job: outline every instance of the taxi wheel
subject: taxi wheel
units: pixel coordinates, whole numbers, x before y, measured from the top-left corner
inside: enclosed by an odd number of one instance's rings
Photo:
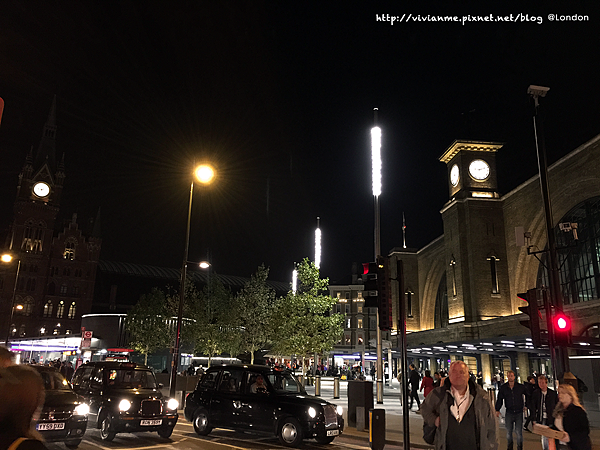
[[[81,441],[82,440],[76,440],[78,441],[65,442],[65,446],[70,449],[75,449],[80,445]]]
[[[199,409],[194,415],[193,422],[194,430],[198,435],[205,436],[209,434],[212,430],[209,424],[208,416],[208,412],[204,409]]]
[[[170,438],[173,432],[173,428],[167,428],[163,429],[159,429],[158,431],[158,435],[163,438]]]
[[[100,435],[102,440],[107,441],[111,441],[116,437],[116,432],[111,431],[112,421],[112,417],[108,412],[103,418],[101,422],[101,426]]]
[[[278,436],[280,443],[286,446],[295,447],[299,446],[302,441],[302,431],[300,423],[293,417],[289,417],[282,420],[281,426],[279,430]]]
[[[322,444],[330,444],[336,438],[333,436],[330,436],[326,437],[316,437],[315,439],[317,443]]]

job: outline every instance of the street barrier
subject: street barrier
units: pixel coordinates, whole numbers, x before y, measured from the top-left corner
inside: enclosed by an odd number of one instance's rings
[[[348,427],[357,427],[357,421],[356,410],[359,406],[364,408],[365,412],[373,408],[373,382],[367,381],[348,381]],[[367,429],[369,425],[368,422],[368,417],[365,417],[364,423],[364,428]]]
[[[374,450],[383,450],[385,446],[386,435],[385,420],[385,409],[369,409],[369,436],[370,448]]]

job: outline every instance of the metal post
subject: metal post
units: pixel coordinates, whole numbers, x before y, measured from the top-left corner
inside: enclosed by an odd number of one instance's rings
[[[550,284],[550,293],[551,303],[555,310],[562,311],[563,305],[556,249],[556,241],[553,224],[551,204],[549,195],[547,161],[543,128],[543,124],[539,114],[539,97],[544,96],[548,89],[530,86],[529,91],[534,100],[535,112],[533,121],[539,172],[541,192],[544,205],[545,220],[549,255],[549,259],[548,276]],[[569,371],[568,349],[559,347],[553,349],[553,342],[549,342],[551,353],[555,353],[555,360],[552,361],[555,373],[555,379],[557,379],[563,374]],[[552,309],[545,313],[552,315]]]
[[[320,396],[321,394],[321,376],[317,374],[314,378],[315,380],[315,396]]]
[[[21,259],[18,260],[17,268],[13,290],[12,295],[11,303],[11,307],[8,324],[6,337],[5,341],[5,345],[8,349],[10,336],[12,322],[14,313],[15,304],[15,298],[18,280],[19,275],[20,271]]]
[[[400,380],[401,397],[403,416],[403,449],[410,449],[410,433],[408,399],[407,384],[407,373],[406,369],[407,357],[406,334],[406,308],[403,272],[403,261],[396,258],[396,278],[398,289],[398,299],[399,297],[397,325],[400,354],[400,371],[401,375]]]
[[[183,310],[185,295],[185,289],[187,270],[187,265],[189,245],[190,228],[192,205],[194,183],[192,179],[190,190],[187,223],[186,234],[180,284],[180,292],[178,309],[177,324],[176,337],[171,369],[170,392],[170,397],[174,398],[176,391],[176,380],[179,362],[180,346],[180,342]]]
[[[334,383],[333,398],[335,399],[339,399],[340,397],[340,379],[337,375],[335,378],[334,376]]]

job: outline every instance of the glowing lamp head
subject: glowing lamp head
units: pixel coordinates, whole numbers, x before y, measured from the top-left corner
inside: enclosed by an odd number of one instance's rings
[[[381,130],[378,126],[371,128],[372,154],[372,172],[373,184],[372,188],[374,196],[379,196],[381,193],[381,169],[382,167],[380,151],[381,147]]]
[[[0,257],[0,259],[1,261],[6,263],[11,262],[13,258],[12,255],[8,254],[2,254]]]
[[[210,263],[206,262],[207,261],[203,261],[199,263],[199,267],[203,269],[206,269],[210,267]]]
[[[208,184],[212,182],[214,178],[215,174],[214,169],[209,165],[204,164],[197,167],[195,171],[196,177],[200,183],[204,184]]]

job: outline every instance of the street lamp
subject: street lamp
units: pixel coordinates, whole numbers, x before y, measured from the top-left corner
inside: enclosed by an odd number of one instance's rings
[[[13,319],[14,312],[15,306],[14,304],[17,285],[20,269],[21,262],[19,258],[17,261],[17,267],[14,285],[12,295],[11,302],[11,306],[7,328],[7,332],[5,342],[5,346],[8,347],[9,343],[11,327]],[[6,253],[0,256],[0,260],[5,263],[10,263],[13,259],[13,255]]]
[[[185,242],[180,285],[180,295],[178,309],[176,338],[172,361],[170,387],[170,396],[174,398],[176,389],[176,379],[179,361],[180,345],[181,332],[183,309],[185,294],[185,288],[187,273],[189,242],[191,216],[194,185],[194,179],[192,178],[190,189],[187,222]],[[210,184],[214,180],[215,174],[214,170],[210,165],[202,164],[194,169],[194,174],[200,183],[206,185]]]

